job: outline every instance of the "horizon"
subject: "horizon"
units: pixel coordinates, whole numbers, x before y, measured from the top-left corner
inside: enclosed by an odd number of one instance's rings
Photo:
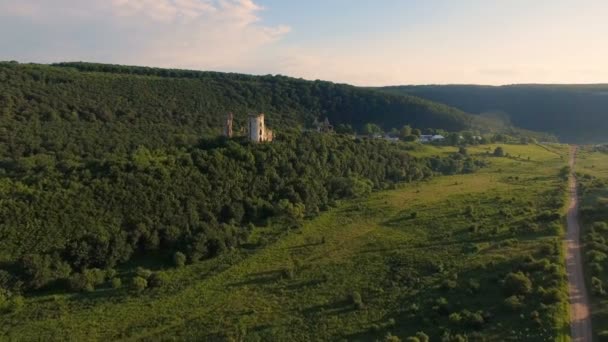
[[[305,4],[271,0],[90,0],[86,1],[58,0],[52,4],[41,0],[0,0],[0,60],[14,60],[45,64],[71,60],[128,65],[144,65],[152,67],[229,72],[259,75],[277,74],[310,80],[318,79],[367,87],[398,85],[483,85],[496,86],[530,84],[608,84],[608,67],[604,62],[608,56],[608,48],[601,43],[608,31],[602,15],[608,11],[608,4],[593,0],[574,4],[566,0],[555,1],[494,3],[472,0],[456,4],[443,0],[425,2],[386,0],[380,4],[353,4],[345,0],[337,0],[327,3],[317,0]]]

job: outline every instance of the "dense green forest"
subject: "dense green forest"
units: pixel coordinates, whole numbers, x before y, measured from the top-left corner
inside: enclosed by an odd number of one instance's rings
[[[129,260],[132,256],[160,250],[170,257],[177,251],[193,262],[218,255],[224,250],[237,247],[245,240],[253,225],[264,225],[268,219],[283,220],[286,228],[296,226],[302,218],[315,216],[337,200],[366,194],[375,188],[384,188],[393,183],[424,179],[436,173],[450,174],[474,171],[480,165],[464,155],[456,154],[448,158],[411,158],[401,145],[373,139],[358,140],[347,136],[298,133],[282,136],[272,144],[259,145],[222,139],[203,142],[200,146],[187,149],[169,148],[151,150],[141,146],[128,156],[107,155],[102,159],[49,151],[18,158],[5,157],[2,161],[0,224],[0,248],[10,274],[0,285],[18,290],[42,288],[92,268],[107,269]]]
[[[409,94],[450,105],[470,113],[502,117],[510,120],[513,125],[530,130],[549,132],[558,136],[561,140],[576,142],[605,142],[608,129],[607,111],[608,105],[608,85],[514,85],[494,87],[490,86],[459,85],[439,86],[400,86],[383,88],[387,93],[396,94]]]
[[[127,153],[142,145],[151,148],[192,145],[204,135],[215,136],[220,133],[227,112],[235,112],[235,128],[237,132],[243,129],[247,114],[265,112],[269,127],[279,130],[289,127],[309,128],[314,120],[328,118],[334,125],[347,124],[359,129],[367,123],[374,123],[387,130],[408,124],[419,129],[433,128],[457,131],[475,126],[474,117],[452,108],[410,96],[387,95],[360,88],[317,81],[313,82],[278,76],[252,76],[206,72],[196,72],[77,63],[54,66],[0,63],[0,154],[18,157],[48,151],[101,157],[105,153]]]

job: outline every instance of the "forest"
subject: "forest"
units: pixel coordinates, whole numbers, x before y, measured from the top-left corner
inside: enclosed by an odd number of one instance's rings
[[[421,97],[433,101],[437,101],[470,113],[486,117],[502,118],[521,128],[536,131],[542,131],[556,135],[563,141],[580,143],[599,142],[605,142],[605,133],[608,129],[608,124],[605,119],[606,108],[608,107],[608,85],[553,85],[531,84],[529,85],[488,86],[467,85],[427,86],[399,86],[383,88],[382,91],[392,94],[407,94]]]
[[[413,158],[400,146],[382,140],[354,139],[350,136],[297,133],[281,135],[273,144],[259,145],[240,140],[210,139],[190,148],[171,148],[151,149],[141,146],[127,155],[105,153],[103,158],[72,154],[59,151],[46,151],[16,158],[6,157],[2,160],[0,191],[3,199],[0,211],[0,244],[6,267],[3,286],[15,292],[40,289],[63,282],[74,276],[79,277],[89,269],[110,269],[134,256],[161,250],[169,258],[178,253],[192,262],[212,257],[241,245],[254,225],[265,225],[269,219],[283,221],[286,228],[297,226],[302,219],[315,216],[341,199],[361,196],[373,190],[386,188],[395,183],[425,179],[435,174],[471,173],[484,164],[458,153],[446,158]]]
[[[280,76],[252,76],[205,72],[193,72],[80,63],[62,64],[56,66],[9,63],[0,63],[0,154],[14,157],[25,156],[46,151],[101,157],[105,153],[129,153],[141,145],[151,148],[174,146],[191,146],[204,136],[211,137],[220,135],[227,112],[235,113],[235,131],[243,133],[247,114],[264,112],[269,127],[279,130],[289,127],[310,128],[315,119],[321,121],[328,117],[333,126],[348,125],[360,131],[366,123],[374,123],[387,131],[407,124],[420,129],[431,128],[458,131],[475,127],[475,117],[450,107],[411,96],[388,95],[360,88],[318,81],[312,82]]]

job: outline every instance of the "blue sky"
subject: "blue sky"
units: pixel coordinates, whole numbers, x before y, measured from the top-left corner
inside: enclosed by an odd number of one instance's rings
[[[24,62],[88,61],[264,74],[282,74],[309,79],[320,79],[363,85],[454,83],[507,84],[514,83],[591,83],[608,82],[608,19],[608,2],[597,0],[459,0],[323,0],[0,0],[0,60],[16,60]]]

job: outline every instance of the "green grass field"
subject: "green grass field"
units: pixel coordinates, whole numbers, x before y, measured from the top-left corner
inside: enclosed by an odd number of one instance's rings
[[[251,249],[233,251],[215,259],[177,269],[166,268],[171,280],[164,287],[133,295],[126,289],[113,290],[109,287],[87,294],[44,293],[28,298],[21,311],[0,316],[0,340],[173,340],[296,341],[334,340],[364,341],[382,339],[390,333],[404,339],[423,330],[433,340],[455,341],[466,336],[471,340],[568,340],[567,288],[563,263],[563,221],[539,219],[547,212],[561,211],[565,197],[565,181],[558,177],[559,171],[568,161],[568,146],[503,145],[508,157],[498,158],[489,156],[496,146],[469,147],[469,153],[488,159],[490,166],[473,174],[439,177],[426,182],[400,185],[397,189],[374,193],[369,198],[345,202],[263,247],[255,248],[257,238],[273,231],[273,227],[260,228],[253,236]],[[531,280],[531,290],[509,305],[505,305],[505,275],[522,270]],[[416,157],[455,152],[452,148],[424,146],[411,152]],[[548,288],[557,291],[553,297],[546,294]],[[151,269],[164,267],[151,261]]]

